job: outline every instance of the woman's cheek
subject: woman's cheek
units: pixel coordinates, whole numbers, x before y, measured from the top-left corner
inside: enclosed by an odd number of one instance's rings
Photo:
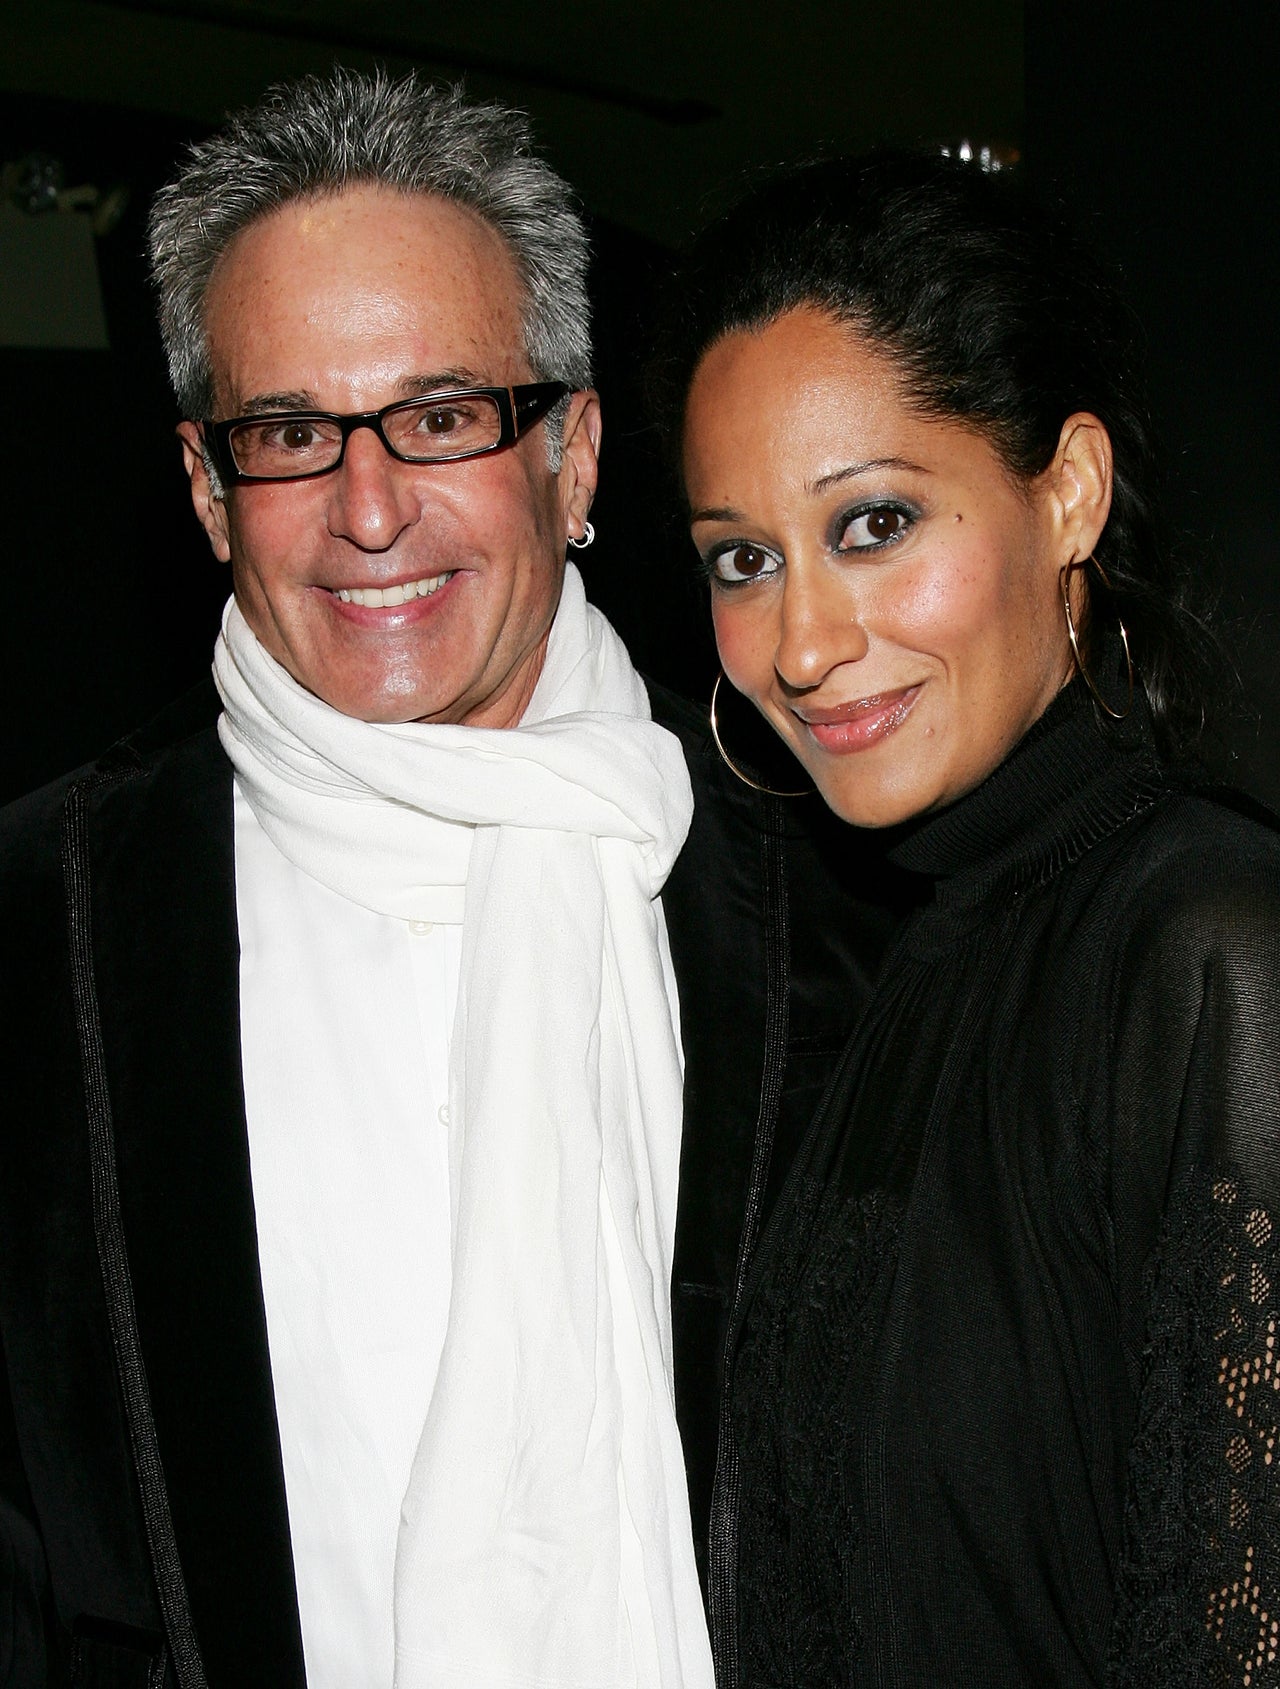
[[[713,588],[712,613],[713,625],[721,666],[731,684],[749,698],[760,699],[768,689],[773,673],[773,660],[777,636],[771,636],[768,616],[757,606],[739,602]]]
[[[884,595],[877,594],[876,608],[883,632],[901,644],[945,661],[966,643],[971,632],[982,628],[990,612],[990,581],[972,557],[962,550],[949,548],[918,566],[886,578]]]

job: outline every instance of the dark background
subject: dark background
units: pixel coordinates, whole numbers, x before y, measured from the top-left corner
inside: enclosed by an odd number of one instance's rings
[[[1280,8],[1266,0],[1205,6],[1140,4],[1127,0],[1076,0],[1068,12],[1034,5],[1027,10],[1025,166],[1035,180],[1061,193],[1084,228],[1119,264],[1145,329],[1152,398],[1169,468],[1169,503],[1187,549],[1218,589],[1220,633],[1243,684],[1214,752],[1221,771],[1280,809],[1280,580],[1276,501],[1280,467],[1280,365],[1276,319],[1280,298]]]
[[[752,168],[827,150],[855,151],[884,139],[992,147],[1070,205],[1122,267],[1147,332],[1155,403],[1170,454],[1172,506],[1195,557],[1220,585],[1227,637],[1244,677],[1243,699],[1216,754],[1226,773],[1280,804],[1280,586],[1273,563],[1272,486],[1276,463],[1276,7],[1218,7],[1210,14],[1082,0],[1067,12],[1002,0],[793,0],[785,7],[753,0],[601,0],[539,7],[502,0],[456,12],[407,0],[8,0],[0,17],[0,163],[40,150],[61,160],[66,185],[128,190],[123,217],[94,241],[108,343],[103,349],[0,346],[0,530],[10,603],[0,638],[1,799],[91,756],[207,669],[218,613],[230,586],[191,517],[141,253],[146,204],[183,146],[275,79],[333,65],[420,69],[530,109],[544,150],[581,193],[593,226],[598,378],[607,420],[596,546],[582,560],[589,591],[618,624],[646,672],[702,697],[714,672],[703,607],[638,398],[638,365],[652,292],[672,253]]]

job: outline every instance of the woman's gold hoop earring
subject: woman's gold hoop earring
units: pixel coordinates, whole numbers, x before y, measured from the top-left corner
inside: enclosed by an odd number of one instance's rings
[[[1092,563],[1107,590],[1113,591],[1110,580],[1100,563],[1092,556],[1077,560],[1063,567],[1060,574],[1062,596],[1069,640],[1077,669],[1100,708],[1112,719],[1117,721],[1125,719],[1133,708],[1135,685],[1135,674],[1126,626],[1118,616],[1117,621],[1126,659],[1128,687],[1128,701],[1124,711],[1117,711],[1110,706],[1102,695],[1089,672],[1081,654],[1070,601],[1069,584],[1072,573]]]
[[[716,748],[722,760],[732,773],[747,786],[764,794],[782,798],[792,798],[809,795],[809,788],[792,791],[776,789],[760,783],[745,772],[727,752],[721,738],[718,720],[718,693],[721,682],[725,677],[722,669],[718,674],[713,687],[710,704],[710,725]]]

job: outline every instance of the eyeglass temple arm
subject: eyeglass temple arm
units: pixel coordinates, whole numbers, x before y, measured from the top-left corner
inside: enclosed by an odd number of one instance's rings
[[[224,484],[232,484],[239,479],[239,473],[228,451],[224,450],[217,433],[217,425],[211,420],[206,419],[197,423],[205,455],[217,471]]]
[[[514,411],[517,427],[521,428],[537,420],[573,390],[568,384],[559,381],[528,384],[513,389]]]

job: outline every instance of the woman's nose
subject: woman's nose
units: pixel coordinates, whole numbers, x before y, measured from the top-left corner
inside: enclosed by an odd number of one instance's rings
[[[342,464],[334,473],[328,511],[328,528],[335,537],[345,538],[366,551],[379,552],[389,550],[401,533],[417,521],[421,507],[418,482],[421,472],[393,458],[372,428],[357,428],[348,438]]]
[[[848,578],[847,565],[832,564],[825,560],[807,560],[789,565],[784,583],[777,646],[774,661],[775,671],[785,687],[795,692],[812,691],[835,667],[862,659],[869,646],[860,616],[857,596]]]

